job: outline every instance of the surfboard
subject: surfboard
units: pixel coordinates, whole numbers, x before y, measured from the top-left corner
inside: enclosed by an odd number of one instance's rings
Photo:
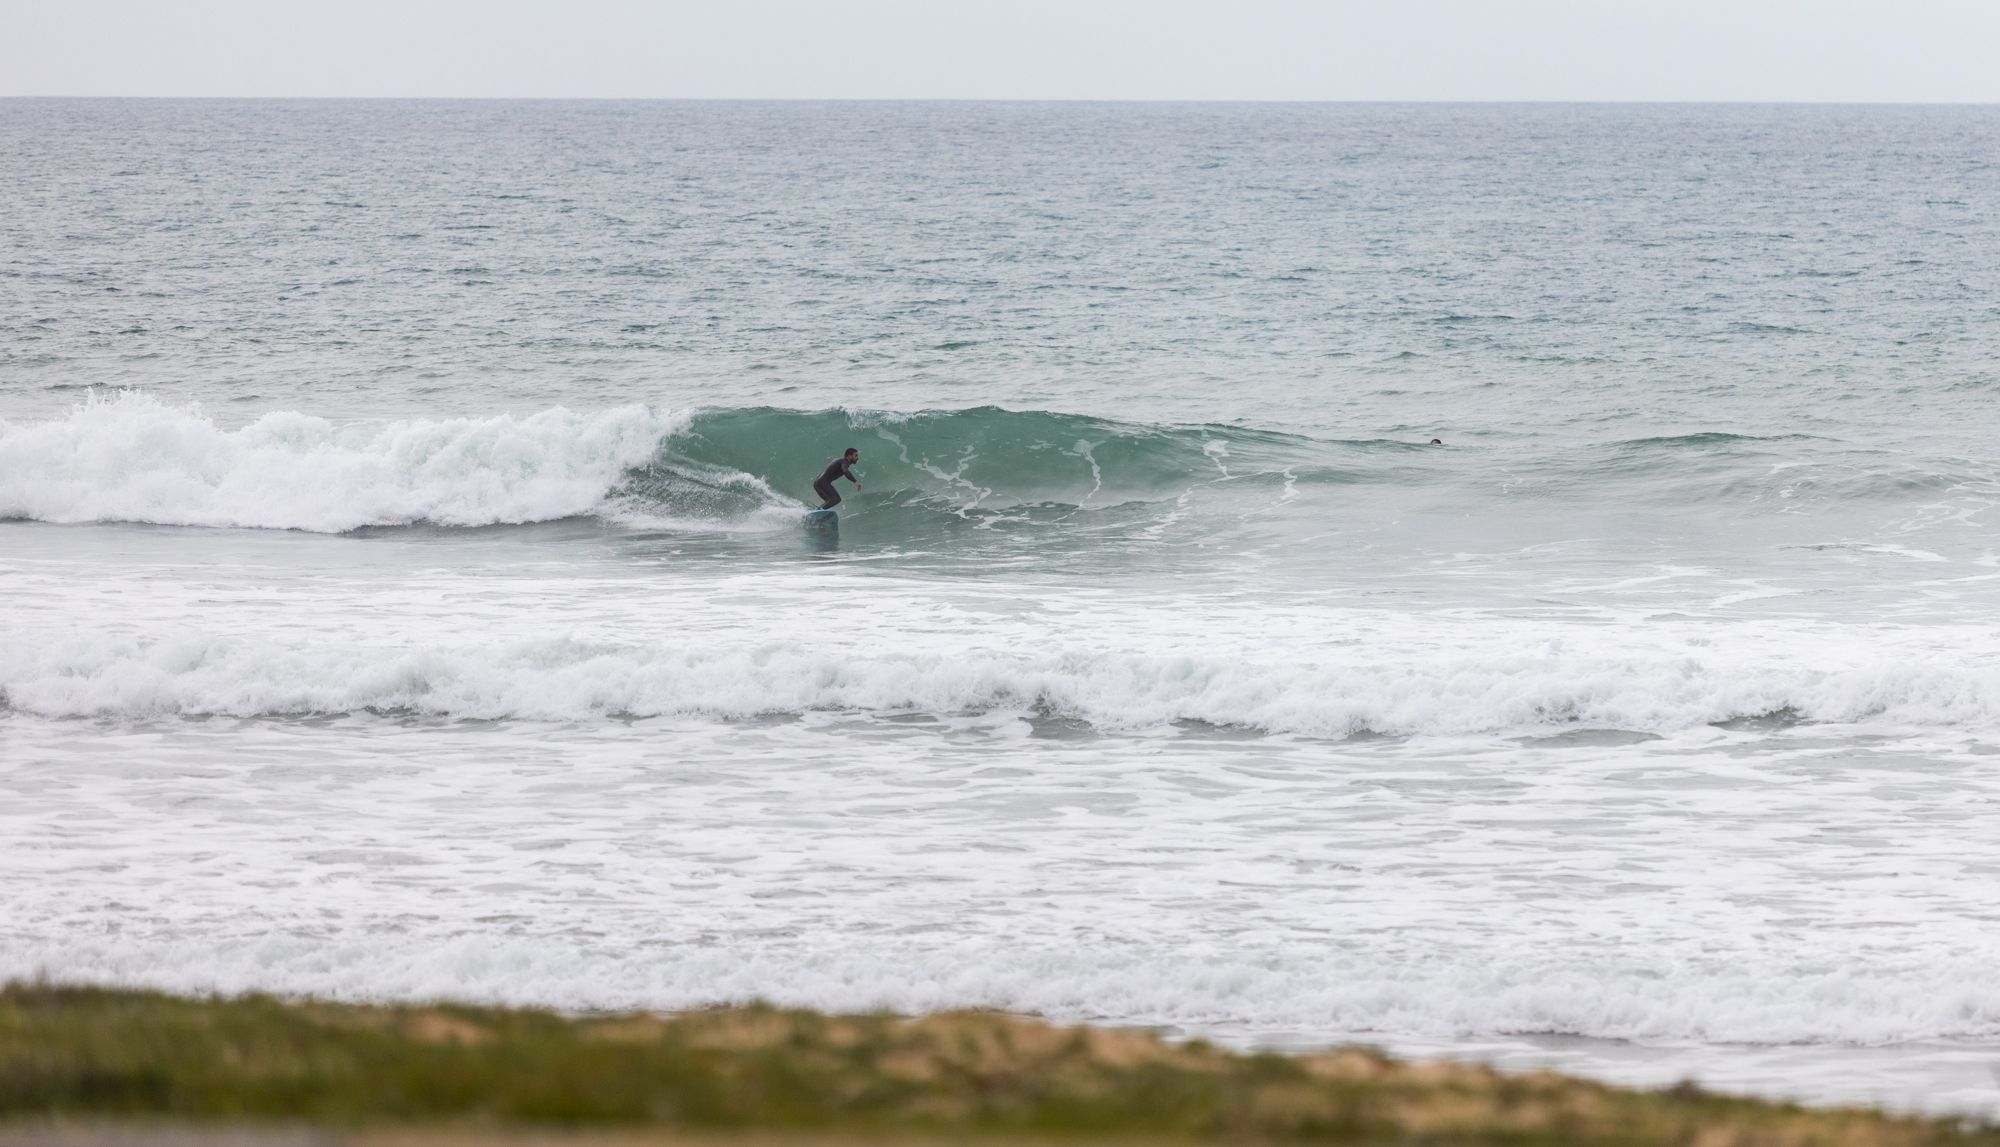
[[[803,518],[803,523],[806,528],[837,529],[838,523],[838,513],[832,509],[817,509],[806,512]]]

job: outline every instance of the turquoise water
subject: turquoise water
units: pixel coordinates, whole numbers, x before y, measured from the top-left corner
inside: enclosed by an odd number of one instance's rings
[[[2000,113],[1985,108],[13,101],[0,119],[0,797],[0,917],[0,973],[378,998],[444,995],[589,1007],[675,1007],[756,996],[833,1008],[994,1006],[1283,1044],[1350,1040],[1656,1081],[2000,1114],[1987,1062],[2000,1032],[1991,878],[2000,868],[2000,666],[1993,399],[2000,386]],[[837,534],[799,527],[811,479],[846,445],[863,453]]]

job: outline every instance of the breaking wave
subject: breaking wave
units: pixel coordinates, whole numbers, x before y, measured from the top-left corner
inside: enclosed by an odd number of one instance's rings
[[[0,699],[17,711],[52,717],[289,716],[368,713],[465,719],[592,720],[616,717],[687,716],[734,720],[827,711],[877,715],[1014,713],[1076,721],[1109,733],[1192,723],[1339,739],[1361,733],[1462,735],[1586,728],[1663,733],[1746,718],[1906,727],[2000,727],[2000,667],[1962,654],[1915,661],[1899,653],[1823,668],[1807,653],[1747,661],[1742,650],[1702,657],[1657,650],[1463,650],[1418,657],[1364,656],[1292,664],[1154,653],[931,651],[830,657],[824,648],[784,640],[704,647],[543,639],[401,647],[256,638],[133,639],[45,636],[9,642],[0,655]]]
[[[267,528],[339,533],[372,526],[517,524],[579,516],[728,523],[802,505],[822,464],[845,445],[863,449],[862,477],[879,503],[959,512],[1027,504],[1079,507],[1175,498],[1195,484],[1247,473],[1287,472],[1292,480],[1343,481],[1365,476],[1345,470],[1329,450],[1362,458],[1409,449],[1402,443],[1331,443],[1255,430],[1130,424],[1067,414],[987,408],[903,415],[757,408],[668,413],[636,405],[587,414],[555,409],[531,415],[341,423],[296,412],[270,413],[238,429],[225,428],[197,408],[174,406],[142,392],[92,397],[58,420],[0,424],[0,519]]]
[[[1267,509],[1313,488],[1450,486],[1453,498],[1517,506],[1523,498],[1601,504],[1612,497],[1681,507],[1726,505],[1787,512],[1881,498],[1906,503],[1963,491],[2000,496],[2000,477],[1962,461],[1921,464],[1807,436],[1760,438],[1725,433],[1518,448],[1502,464],[1453,465],[1454,454],[1400,439],[1332,440],[1239,426],[1127,422],[1068,413],[987,407],[909,413],[724,407],[671,413],[635,404],[588,414],[557,408],[527,415],[341,423],[297,412],[272,413],[232,430],[196,409],[127,391],[92,397],[58,420],[0,424],[0,519],[267,528],[336,533],[386,525],[491,526],[590,516],[630,525],[753,528],[776,525],[814,498],[809,485],[826,461],[846,445],[858,447],[871,510],[972,516],[1045,508],[1064,514],[1172,503],[1199,487]]]

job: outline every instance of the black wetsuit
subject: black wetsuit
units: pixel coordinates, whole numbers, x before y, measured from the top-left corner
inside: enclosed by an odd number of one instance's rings
[[[823,499],[822,509],[831,508],[843,501],[833,484],[836,478],[844,478],[859,485],[853,474],[851,465],[843,456],[832,461],[823,473],[813,484],[814,489]]]

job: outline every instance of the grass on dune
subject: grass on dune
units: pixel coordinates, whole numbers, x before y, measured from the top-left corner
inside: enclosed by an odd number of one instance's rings
[[[82,1121],[313,1126],[349,1130],[420,1130],[445,1143],[474,1131],[692,1132],[708,1143],[751,1133],[784,1137],[1005,1138],[1194,1141],[1733,1147],[2000,1146],[2000,1132],[1946,1122],[1719,1097],[1686,1087],[1657,1092],[1621,1089],[1550,1074],[1510,1075],[1458,1064],[1404,1064],[1361,1049],[1309,1055],[1235,1054],[1200,1043],[1172,1044],[1138,1031],[1062,1027],[994,1014],[832,1016],[753,1005],[668,1016],[565,1017],[550,1012],[453,1006],[371,1007],[253,997],[200,1000],[133,991],[18,984],[0,988],[0,1125]]]

